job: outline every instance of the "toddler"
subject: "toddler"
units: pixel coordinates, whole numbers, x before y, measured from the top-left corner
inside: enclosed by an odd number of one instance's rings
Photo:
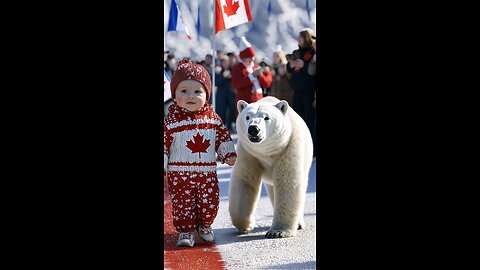
[[[216,169],[216,152],[222,162],[233,166],[236,159],[234,144],[227,129],[218,115],[212,110],[212,106],[206,103],[210,96],[211,90],[211,82],[209,74],[203,66],[192,63],[188,58],[179,62],[171,81],[171,91],[175,104],[171,105],[164,120],[164,170],[166,171],[168,187],[171,195],[173,215],[173,225],[180,234],[176,245],[193,247],[195,241],[193,233],[195,229],[204,241],[210,242],[214,241],[214,236],[211,226],[217,214],[219,206],[219,190]]]

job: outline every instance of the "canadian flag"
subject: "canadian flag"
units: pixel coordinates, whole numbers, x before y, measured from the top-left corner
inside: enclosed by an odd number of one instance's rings
[[[215,34],[222,30],[228,29],[239,25],[244,23],[251,22],[252,18],[249,7],[248,0],[216,0],[216,27]]]

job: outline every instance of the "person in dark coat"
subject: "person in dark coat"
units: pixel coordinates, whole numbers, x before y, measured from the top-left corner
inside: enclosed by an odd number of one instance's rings
[[[216,73],[215,82],[216,87],[217,85],[216,102],[216,111],[223,121],[226,127],[232,132],[232,125],[235,121],[236,110],[235,95],[232,86],[231,80],[232,76],[231,73],[231,69],[229,65],[229,58],[225,56],[220,59],[220,67],[221,69],[219,73]]]
[[[309,63],[313,56],[314,50],[313,51],[314,34],[312,29],[306,28],[300,32],[298,39],[299,48],[292,53],[290,57],[287,57],[288,62],[287,66],[287,70],[291,75],[290,83],[294,91],[292,107],[305,121],[312,135],[313,140],[314,128],[314,121],[315,113],[312,105],[314,100],[316,84],[315,83],[315,76],[310,75],[308,72]]]
[[[315,40],[313,45],[314,53],[314,54],[308,66],[308,73],[313,76],[317,75],[316,74],[316,59],[317,55],[316,50],[316,42]],[[316,148],[317,150],[316,143],[316,117],[315,119],[315,125],[313,137],[314,137],[314,156],[316,156]],[[316,89],[315,91],[314,100],[312,105],[315,111],[316,109]]]

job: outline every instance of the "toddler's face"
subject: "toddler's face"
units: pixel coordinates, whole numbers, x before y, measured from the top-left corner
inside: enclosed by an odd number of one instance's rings
[[[180,82],[177,87],[175,91],[175,100],[177,103],[177,105],[188,110],[192,112],[197,111],[205,105],[206,101],[206,92],[202,84],[195,80],[185,80]]]

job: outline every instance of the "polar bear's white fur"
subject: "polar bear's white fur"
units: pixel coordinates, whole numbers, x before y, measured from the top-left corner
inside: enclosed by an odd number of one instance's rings
[[[229,190],[229,210],[233,225],[241,232],[246,233],[253,229],[255,225],[254,212],[260,195],[262,178],[273,206],[274,212],[272,225],[266,235],[269,239],[296,236],[297,230],[305,226],[303,216],[309,170],[311,166],[313,154],[313,143],[308,127],[301,117],[285,102],[273,97],[266,97],[250,105],[241,99],[237,104],[239,115],[236,122],[238,136],[237,159],[232,174]]]

